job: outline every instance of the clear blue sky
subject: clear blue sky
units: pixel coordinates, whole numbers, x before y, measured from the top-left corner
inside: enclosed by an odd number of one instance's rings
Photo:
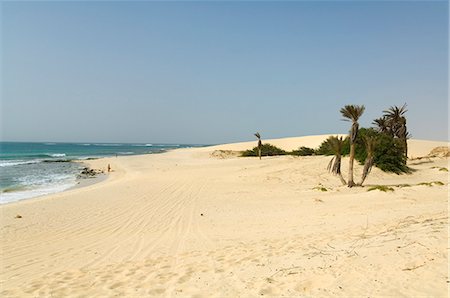
[[[1,112],[2,140],[17,141],[55,141],[215,143],[251,140],[257,130],[265,138],[348,132],[349,124],[341,120],[339,109],[346,104],[365,104],[366,110],[360,125],[367,126],[389,106],[408,104],[408,127],[414,138],[448,140],[448,3],[444,1],[422,2],[333,2],[27,2],[1,2],[2,36],[2,108]]]

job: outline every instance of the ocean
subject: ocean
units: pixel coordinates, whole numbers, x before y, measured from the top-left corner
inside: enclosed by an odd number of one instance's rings
[[[161,153],[171,149],[193,147],[199,147],[203,145],[181,144],[145,144],[137,143],[133,144],[125,143],[52,143],[0,142],[0,204],[37,197],[43,195],[62,191],[76,185],[78,175],[84,166],[80,163],[72,161],[111,156],[118,156]]]

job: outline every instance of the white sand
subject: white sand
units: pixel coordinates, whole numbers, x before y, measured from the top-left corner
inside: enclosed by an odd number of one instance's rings
[[[44,197],[1,206],[1,294],[6,297],[63,296],[97,297],[132,296],[260,297],[265,296],[415,296],[448,297],[447,249],[448,223],[448,173],[440,169],[449,168],[448,160],[440,158],[413,160],[409,165],[417,171],[410,175],[386,174],[374,168],[365,185],[392,185],[394,192],[367,191],[368,187],[349,188],[340,185],[339,179],[325,172],[330,157],[271,157],[262,159],[233,157],[224,159],[209,157],[213,150],[239,150],[252,148],[256,142],[192,149],[182,149],[163,154],[103,159],[92,161],[92,167],[105,168],[109,162],[114,170],[106,181],[86,187]],[[288,150],[304,146],[315,147],[327,136],[314,136],[269,141]],[[449,144],[412,140],[408,151],[414,156],[427,154],[432,148]],[[418,183],[440,181],[445,185],[425,186]],[[361,168],[357,165],[355,176],[358,182]],[[347,159],[343,159],[343,173],[347,172]],[[410,184],[406,188],[393,185]],[[326,192],[315,189],[325,187]]]

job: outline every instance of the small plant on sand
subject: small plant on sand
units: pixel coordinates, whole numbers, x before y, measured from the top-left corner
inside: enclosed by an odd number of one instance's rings
[[[382,185],[378,185],[370,187],[367,191],[379,190],[380,191],[385,192],[392,191],[393,193],[394,189],[393,188],[388,186]]]
[[[444,184],[443,182],[439,181],[434,181],[430,182],[423,182],[418,184],[418,185],[423,186],[428,186],[430,187],[434,185],[443,186]]]
[[[430,168],[433,169],[438,169],[439,171],[448,172],[448,169],[446,167],[442,167],[434,166]]]
[[[319,183],[320,184],[312,189],[315,190],[316,190],[324,192],[328,191],[328,189],[323,186],[323,185]]]
[[[399,184],[394,186],[401,188],[407,187],[411,187],[411,185],[409,184]]]

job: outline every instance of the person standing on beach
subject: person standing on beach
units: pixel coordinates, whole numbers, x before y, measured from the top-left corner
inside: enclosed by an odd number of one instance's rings
[[[110,172],[111,170],[110,164],[108,164],[107,171]]]

